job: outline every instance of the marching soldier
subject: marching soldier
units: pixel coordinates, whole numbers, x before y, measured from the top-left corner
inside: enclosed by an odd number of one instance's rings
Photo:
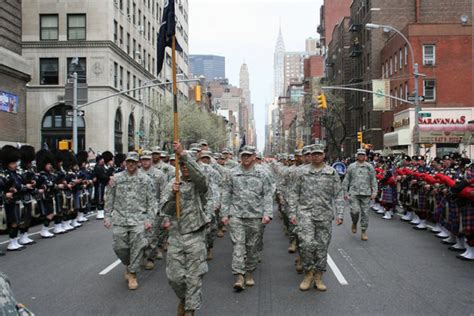
[[[96,219],[100,220],[104,219],[104,203],[105,189],[109,182],[110,178],[113,174],[114,169],[110,167],[111,162],[113,163],[113,154],[107,151],[102,154],[96,157],[96,165],[93,172],[94,190],[94,200],[96,205],[97,211]]]
[[[255,147],[249,146],[244,146],[240,156],[242,161],[240,165],[232,169],[227,189],[224,191],[222,203],[222,222],[226,225],[230,224],[230,234],[233,246],[232,272],[236,277],[236,281],[233,287],[236,291],[240,291],[244,290],[246,286],[253,286],[255,283],[252,273],[256,270],[259,258],[259,242],[263,233],[263,226],[269,223],[272,219],[273,197],[273,190],[271,182],[266,171],[259,166],[255,164],[256,154]]]
[[[169,228],[169,243],[166,272],[169,283],[180,300],[178,307],[178,315],[194,316],[194,311],[201,307],[201,293],[203,276],[208,272],[208,266],[206,260],[206,228],[210,220],[204,210],[208,188],[207,180],[200,167],[190,155],[185,151],[180,143],[174,142],[174,151],[179,157],[182,179],[179,183],[174,180],[166,187],[163,197],[161,210],[165,218],[163,227]],[[181,218],[176,217],[176,195],[179,191]]]
[[[20,148],[21,160],[21,167],[20,171],[25,185],[31,184],[31,187],[26,189],[21,202],[22,204],[22,209],[19,228],[21,237],[20,235],[19,243],[22,245],[34,244],[36,242],[30,239],[28,233],[34,211],[36,213],[36,205],[37,205],[35,197],[37,192],[36,186],[37,178],[36,171],[32,163],[35,158],[35,151],[34,147],[28,145],[24,145]]]
[[[290,221],[299,227],[299,232],[300,249],[305,276],[300,285],[300,290],[304,291],[309,290],[314,281],[317,290],[322,291],[326,291],[326,286],[322,280],[322,275],[326,271],[327,263],[327,254],[332,232],[332,222],[334,219],[334,210],[337,214],[336,221],[337,226],[343,223],[344,201],[343,192],[339,176],[335,169],[325,164],[324,145],[313,145],[312,154],[312,164],[305,167],[298,173],[294,190],[290,195]]]
[[[369,204],[370,200],[374,200],[377,193],[377,180],[375,177],[375,171],[373,166],[366,161],[367,158],[365,150],[359,149],[356,155],[357,161],[348,166],[347,172],[342,185],[345,192],[345,199],[349,201],[351,209],[352,227],[352,232],[354,235],[357,231],[357,226],[360,216],[361,230],[361,238],[364,242],[368,240],[367,231],[369,219]]]
[[[159,147],[154,147],[152,150],[152,162],[154,167],[162,171],[167,177],[167,182],[171,181],[175,176],[175,167],[167,163],[163,162],[161,158],[162,152]]]
[[[232,151],[228,148],[227,148],[222,151],[223,158],[225,159],[224,166],[230,169],[231,169],[239,165],[237,162],[232,159]]]
[[[57,189],[56,182],[56,177],[53,172],[54,157],[50,151],[45,149],[42,149],[36,153],[36,163],[39,174],[38,179],[38,204],[41,216],[43,219],[43,225],[40,234],[41,238],[51,238],[56,236],[53,233],[49,232],[49,225],[55,216],[56,208],[55,203],[56,205],[55,198]]]
[[[125,278],[128,283],[128,289],[133,290],[138,289],[137,274],[143,261],[144,248],[148,245],[145,236],[145,230],[151,229],[154,221],[154,213],[158,207],[152,179],[144,173],[138,171],[139,154],[135,152],[128,152],[126,160],[126,171],[116,175],[113,182],[108,188],[106,197],[104,226],[109,229],[112,228],[114,239],[113,247],[116,254],[121,261],[126,267]]]

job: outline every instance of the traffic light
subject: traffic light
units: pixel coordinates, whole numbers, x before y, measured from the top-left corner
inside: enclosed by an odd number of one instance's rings
[[[196,85],[195,88],[194,93],[195,91],[195,101],[197,102],[201,102],[202,98],[201,100],[201,94],[202,94],[201,90],[201,86],[200,85]]]
[[[319,108],[324,110],[327,109],[327,102],[326,98],[324,94],[321,94],[317,96],[318,105],[318,109]]]
[[[357,141],[360,143],[364,142],[363,141],[363,133],[361,132],[357,132]]]

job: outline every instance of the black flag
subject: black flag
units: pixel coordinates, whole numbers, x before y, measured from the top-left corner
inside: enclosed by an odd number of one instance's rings
[[[172,46],[172,36],[175,35],[176,24],[175,17],[175,0],[165,0],[165,6],[163,12],[162,21],[159,32],[157,42],[157,75],[161,72],[165,56],[165,49]],[[183,51],[177,41],[176,44],[176,51]]]

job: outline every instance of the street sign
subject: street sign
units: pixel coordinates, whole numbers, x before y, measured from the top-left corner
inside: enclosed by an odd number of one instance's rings
[[[77,116],[79,116],[83,117],[85,114],[86,113],[82,110],[78,110],[77,112]],[[72,117],[73,115],[73,110],[67,110],[66,112],[66,116],[68,116]]]
[[[422,118],[427,117],[431,117],[431,113],[427,112],[419,112],[419,117]]]
[[[409,95],[411,96],[408,96],[407,100],[413,102],[415,101],[415,97],[413,95]],[[421,101],[425,101],[425,97],[423,96],[418,96],[418,100]]]
[[[77,86],[77,104],[80,105],[84,104],[88,102],[88,85],[85,83],[78,83]],[[67,83],[65,87],[65,95],[64,99],[66,105],[72,105],[73,103],[73,84],[71,83]]]

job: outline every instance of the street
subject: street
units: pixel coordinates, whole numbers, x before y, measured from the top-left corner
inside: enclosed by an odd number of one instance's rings
[[[255,274],[256,286],[241,293],[234,293],[232,286],[234,279],[230,271],[232,247],[227,233],[225,237],[217,240],[213,260],[209,265],[209,271],[204,280],[203,305],[199,315],[425,315],[471,315],[474,311],[474,298],[472,294],[474,275],[474,264],[455,259],[455,254],[430,233],[413,230],[410,225],[395,219],[386,222],[371,212],[368,242],[361,242],[359,234],[351,235],[349,216],[346,212],[346,222],[340,227],[335,227],[329,253],[333,263],[329,260],[330,271],[323,276],[329,290],[325,293],[313,291],[301,292],[298,288],[302,276],[296,274],[293,264],[293,256],[287,253],[287,240],[283,233],[280,219],[276,218],[265,230],[265,249],[262,263]],[[0,259],[2,271],[9,275],[17,298],[38,315],[175,315],[178,301],[167,282],[165,274],[165,260],[159,261],[154,271],[144,271],[139,277],[140,288],[136,291],[128,291],[123,275],[123,266],[113,264],[117,260],[112,249],[112,234],[102,226],[102,222],[92,218],[84,227],[51,240],[41,240],[37,234],[32,237],[39,242],[20,252],[10,253]],[[3,251],[6,245],[2,236],[0,247]]]

